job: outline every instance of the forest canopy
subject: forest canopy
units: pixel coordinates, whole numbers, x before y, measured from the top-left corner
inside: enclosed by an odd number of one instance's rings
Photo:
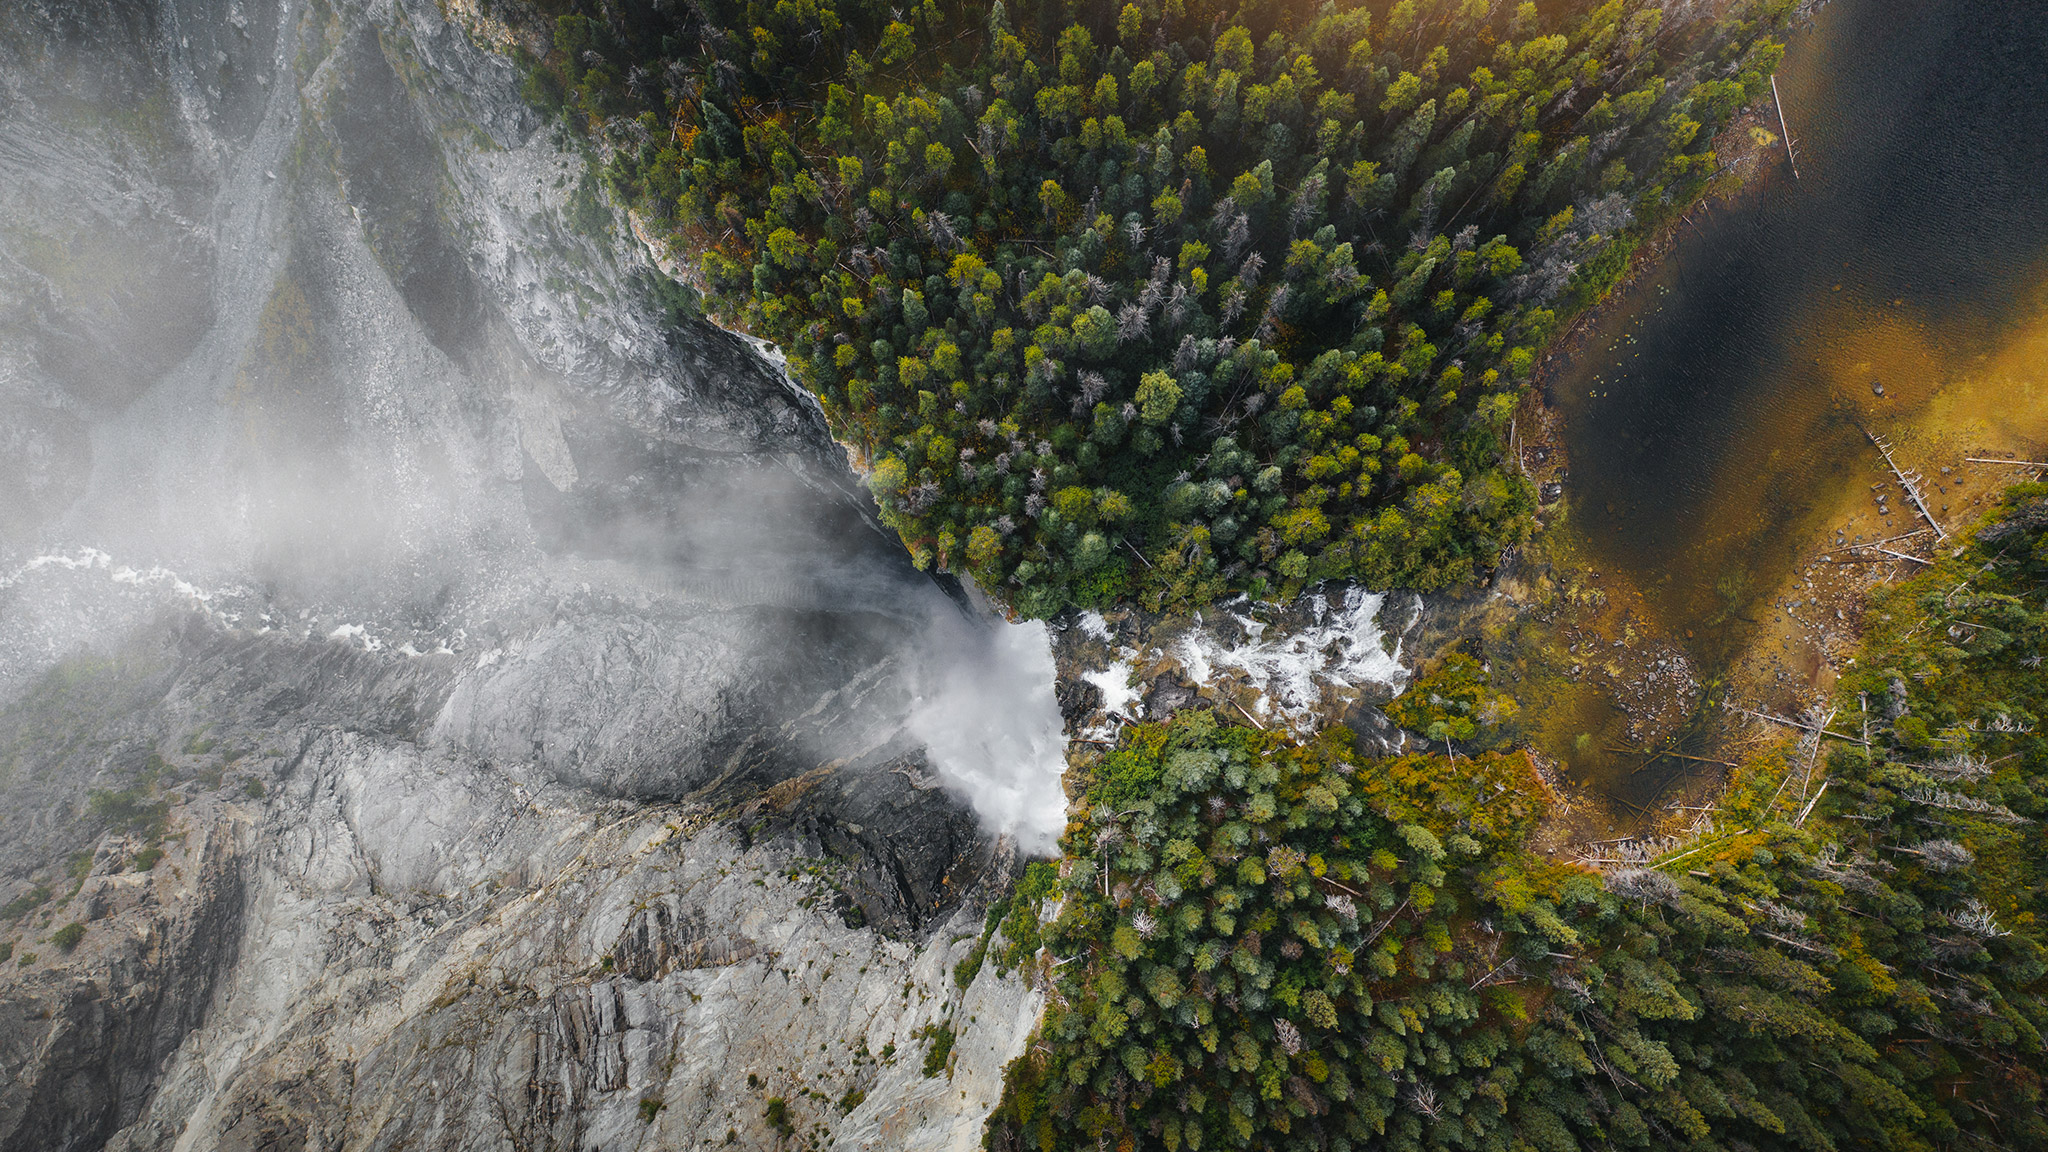
[[[1473,579],[1531,530],[1534,496],[1511,448],[1513,412],[1559,320],[1617,279],[1639,237],[1695,200],[1719,170],[1714,133],[1767,87],[1792,0],[1741,0],[1688,16],[1644,0],[1539,4],[1466,0],[1350,5],[1211,0],[886,4],[871,0],[569,0],[531,81],[534,96],[564,108],[611,148],[610,183],[647,225],[695,263],[711,311],[779,344],[840,438],[862,456],[884,515],[920,563],[965,573],[1027,616],[1134,597],[1152,608],[1197,606],[1231,590],[1273,595],[1328,577],[1431,590]]]
[[[1533,503],[1513,450],[1512,413],[1560,322],[1613,285],[1640,239],[1695,201],[1721,171],[1714,134],[1766,88],[1792,2],[1406,0],[1357,6],[1206,2],[881,5],[860,0],[565,0],[533,89],[609,144],[611,186],[698,268],[711,310],[779,343],[841,437],[864,457],[883,512],[921,563],[964,572],[1027,615],[1133,597],[1157,609],[1341,578],[1428,589],[1476,577],[1529,528]],[[1681,839],[1586,867],[1540,851],[1548,791],[1524,754],[1367,759],[1336,726],[1309,739],[1241,727],[1203,708],[1121,729],[1116,746],[1088,761],[1057,871],[1040,863],[1000,905],[955,980],[1019,966],[1047,993],[1046,1013],[987,1128],[992,1149],[1658,1149],[2038,1148],[2046,1145],[2048,712],[2048,486],[2015,489],[1996,523],[1871,604],[1872,631],[1837,695],[1857,723],[1745,761],[1704,820]],[[1448,664],[1391,712],[1432,741],[1474,741],[1511,709],[1467,661]]]
[[[1046,946],[1047,1013],[1035,1043],[1014,1065],[988,1137],[992,1149],[1542,1149],[2032,1149],[2048,1146],[2043,1090],[2048,971],[2041,916],[2048,908],[2047,678],[2038,671],[2048,636],[2048,486],[2023,487],[1972,545],[1872,604],[1876,628],[1838,694],[1841,724],[1869,738],[1817,738],[1749,760],[1717,803],[1716,817],[1679,843],[1596,871],[1533,850],[1548,792],[1521,753],[1368,760],[1338,726],[1310,741],[1224,724],[1206,710],[1130,727],[1098,766],[1066,840],[1065,877],[1038,902],[1044,926],[1011,908],[1003,930]]]

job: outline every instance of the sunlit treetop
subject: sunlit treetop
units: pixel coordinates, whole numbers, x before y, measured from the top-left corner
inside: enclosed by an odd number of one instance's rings
[[[1529,530],[1534,495],[1508,449],[1514,409],[1559,315],[1605,290],[1623,269],[1638,234],[1697,197],[1720,167],[1709,145],[1717,128],[1766,87],[1788,3],[1735,3],[1722,19],[1668,20],[1660,5],[1454,2],[1360,6],[1203,3],[892,6],[783,0],[631,12],[606,4],[560,19],[548,82],[615,145],[613,184],[697,261],[712,311],[780,343],[840,437],[860,452],[885,515],[920,563],[967,573],[1027,615],[1135,597],[1154,607],[1198,605],[1230,590],[1273,593],[1329,577],[1432,589],[1472,579]]]

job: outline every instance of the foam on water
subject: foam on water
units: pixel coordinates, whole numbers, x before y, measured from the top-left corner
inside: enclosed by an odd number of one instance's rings
[[[1297,731],[1314,726],[1329,694],[1346,695],[1368,686],[1403,689],[1410,673],[1401,663],[1399,641],[1389,650],[1376,620],[1385,596],[1354,587],[1346,590],[1335,605],[1325,593],[1312,593],[1307,604],[1312,623],[1266,640],[1269,625],[1242,612],[1226,610],[1247,638],[1226,641],[1206,627],[1195,627],[1177,642],[1174,653],[1192,680],[1206,685],[1221,671],[1237,672],[1261,694],[1256,708],[1261,715],[1277,715]]]
[[[70,552],[40,555],[27,560],[5,576],[0,576],[0,590],[8,589],[39,573],[82,572],[104,572],[113,583],[139,588],[161,588],[201,606],[210,605],[222,595],[235,595],[245,592],[239,587],[227,589],[221,593],[209,592],[180,578],[175,572],[160,565],[142,569],[116,564],[110,554],[97,548],[83,547]]]
[[[1131,705],[1139,699],[1140,692],[1129,683],[1134,667],[1129,659],[1115,661],[1108,669],[1098,672],[1085,673],[1083,678],[1098,688],[1102,694],[1102,710],[1109,715],[1131,715]]]
[[[344,624],[333,629],[327,636],[328,640],[360,644],[367,651],[374,652],[383,648],[384,644],[379,638],[371,634],[366,626],[359,624]]]
[[[33,556],[0,578],[0,591],[14,590],[18,597],[30,597],[39,591],[55,592],[60,585],[64,593],[115,593],[109,603],[172,600],[196,607],[226,623],[237,623],[243,614],[234,610],[238,601],[252,594],[239,584],[211,590],[188,581],[162,564],[139,568],[116,562],[110,553],[94,547],[82,547],[70,551]],[[90,583],[65,578],[76,575],[85,577]],[[63,599],[76,603],[76,595],[63,595]]]
[[[162,564],[136,565],[119,562],[108,550],[86,546],[33,556],[0,575],[0,690],[37,674],[76,648],[114,639],[152,611],[164,607],[197,610],[224,627],[245,629],[256,635],[283,632],[350,645],[371,652],[389,650],[408,657],[449,654],[463,633],[425,638],[424,650],[410,637],[395,645],[388,631],[371,622],[335,621],[333,614],[310,609],[288,614],[259,591],[238,583],[207,587]]]

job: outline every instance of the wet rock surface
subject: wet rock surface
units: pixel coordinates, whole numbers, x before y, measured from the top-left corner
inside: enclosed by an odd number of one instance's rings
[[[0,532],[0,1149],[781,1147],[765,1101],[780,1096],[799,1131],[845,1148],[970,1148],[1037,1016],[1037,992],[988,970],[962,990],[951,974],[980,931],[980,902],[1016,865],[908,726],[948,673],[931,640],[986,628],[956,593],[910,567],[807,399],[745,339],[675,316],[644,253],[623,242],[571,139],[522,102],[510,59],[430,2],[251,5],[235,0],[170,0],[81,7],[28,1],[0,16]],[[938,1025],[958,1034],[947,1066],[926,1077],[924,1047]]]
[[[1346,585],[1318,587],[1287,603],[1254,603],[1243,598],[1188,617],[1148,613],[1135,609],[1069,614],[1054,629],[1054,652],[1060,673],[1059,702],[1069,730],[1089,741],[1112,742],[1122,722],[1163,719],[1187,708],[1210,708],[1229,721],[1306,732],[1335,722],[1351,725],[1366,750],[1389,753],[1403,747],[1403,737],[1377,710],[1405,687],[1409,674],[1401,650],[1424,617],[1425,603],[1418,597],[1386,597]]]
[[[11,826],[0,860],[8,875],[52,878],[35,860],[84,852],[74,893],[55,892],[9,927],[16,947],[45,953],[0,971],[0,1146],[11,1148],[162,1148],[194,1136],[206,1147],[504,1147],[663,1147],[722,1142],[729,1128],[745,1147],[773,1144],[762,1102],[777,1094],[850,1147],[906,1147],[882,1132],[918,1132],[934,1146],[973,1146],[1005,1065],[1036,1020],[1036,993],[991,973],[961,991],[950,972],[977,934],[979,894],[1005,879],[1013,862],[898,744],[773,785],[738,808],[609,800],[433,742],[429,725],[395,704],[385,729],[333,723],[328,703],[233,713],[251,644],[192,618],[158,625],[155,651],[130,651],[127,669],[78,670],[0,716],[15,772],[5,797],[12,826],[28,811],[86,810],[33,836]],[[127,816],[89,797],[144,748],[163,808]],[[962,1033],[951,1075],[922,1076],[919,1028],[952,1020]],[[274,638],[262,642],[278,664],[321,665],[324,648]],[[454,671],[446,659],[417,677],[387,677],[381,694],[406,698]],[[67,921],[83,926],[70,951],[42,942]],[[835,1105],[859,1088],[875,1101],[842,1113]],[[642,1099],[666,1104],[650,1124],[640,1117]],[[98,772],[78,753],[101,748]]]

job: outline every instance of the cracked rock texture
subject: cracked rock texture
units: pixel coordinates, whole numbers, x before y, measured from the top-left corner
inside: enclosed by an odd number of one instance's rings
[[[0,8],[0,967],[0,1152],[99,1149],[971,1148],[1039,1013],[1036,991],[987,967],[963,990],[952,973],[981,930],[981,901],[1012,874],[1016,855],[946,786],[909,722],[989,629],[959,592],[915,571],[880,526],[813,406],[745,340],[688,318],[596,190],[574,142],[524,104],[509,59],[431,0],[19,0]],[[952,1052],[926,1076],[926,1052],[948,1034]]]
[[[653,1148],[776,1145],[766,1101],[780,1096],[793,1123],[835,1148],[970,1147],[1039,1011],[1037,993],[987,968],[963,991],[952,975],[981,928],[974,901],[948,897],[1002,881],[1013,863],[923,773],[913,749],[866,775],[825,769],[770,787],[732,814],[693,804],[608,800],[438,744],[421,726],[332,725],[311,708],[236,717],[233,704],[252,660],[309,666],[335,657],[330,645],[272,641],[258,655],[202,617],[155,619],[112,662],[64,669],[4,717],[20,780],[10,788],[9,861],[86,844],[75,893],[57,892],[17,923],[16,948],[46,952],[0,977],[0,1126],[7,1148]],[[27,799],[64,808],[67,772],[153,747],[165,810],[78,837],[80,821],[21,829]],[[949,1064],[928,1078],[922,1063],[934,1024],[959,1031]],[[200,717],[262,747],[223,754],[193,738]],[[72,951],[36,941],[67,921],[85,926]],[[435,676],[387,683],[404,695]],[[109,698],[128,705],[111,718],[94,705]]]

